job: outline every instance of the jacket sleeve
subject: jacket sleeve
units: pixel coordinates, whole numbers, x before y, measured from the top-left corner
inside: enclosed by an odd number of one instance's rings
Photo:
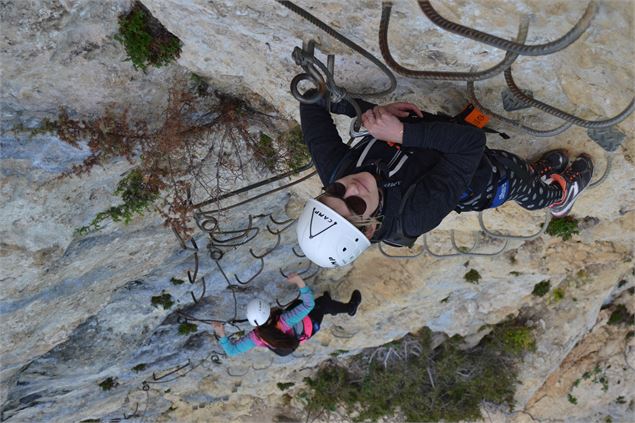
[[[331,117],[325,106],[325,100],[323,99],[315,104],[308,104],[300,103],[300,114],[303,137],[321,180],[324,185],[328,184],[330,178],[340,160],[349,149],[343,142]],[[350,117],[355,117],[355,110],[348,102],[343,101],[331,105],[331,110],[337,114],[344,114]],[[375,105],[358,99],[362,112]]]
[[[281,314],[280,319],[284,321],[288,326],[292,327],[301,321],[304,317],[308,315],[315,305],[313,292],[310,287],[306,286],[300,289],[300,299],[302,300],[302,304],[300,304],[290,310],[285,312]]]
[[[443,218],[455,208],[461,195],[469,186],[482,158],[485,148],[486,138],[483,131],[474,127],[444,122],[422,122],[418,123],[404,123],[404,129],[403,146],[412,148],[431,149],[441,152],[438,162],[418,181],[414,191],[407,201],[402,217],[408,235],[417,236],[429,231],[440,224]]]
[[[229,357],[235,356],[248,351],[253,348],[257,346],[256,340],[255,339],[256,335],[252,330],[250,333],[233,342],[227,336],[219,338],[219,343],[225,352]]]
[[[348,147],[344,144],[328,111],[318,104],[308,104],[300,103],[300,110],[301,124],[304,141],[308,149],[323,185],[327,185],[329,180],[339,161],[344,154],[348,151]]]

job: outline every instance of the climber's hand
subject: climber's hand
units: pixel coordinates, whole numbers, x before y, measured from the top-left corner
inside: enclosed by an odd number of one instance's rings
[[[298,288],[303,288],[305,285],[305,283],[301,277],[296,273],[291,273],[287,278],[287,282],[291,284],[295,284]]]
[[[368,130],[371,135],[380,140],[389,142],[402,143],[403,135],[403,123],[399,120],[400,119],[382,106],[378,106],[368,110],[362,114],[362,125]]]
[[[215,332],[218,336],[223,337],[225,336],[224,325],[224,324],[220,322],[214,321],[213,323],[212,321],[212,326]]]

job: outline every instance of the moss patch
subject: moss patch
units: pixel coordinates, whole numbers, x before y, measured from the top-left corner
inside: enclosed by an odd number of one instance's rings
[[[181,335],[188,335],[197,331],[197,325],[192,323],[186,322],[184,322],[179,325],[178,329],[178,333]]]
[[[131,370],[138,373],[146,369],[147,367],[148,366],[144,363],[140,363],[132,368]]]
[[[117,386],[118,384],[117,379],[112,377],[109,377],[98,384],[101,388],[104,391],[108,391]]]
[[[161,305],[164,310],[171,308],[174,303],[171,294],[167,293],[164,290],[160,295],[151,297],[151,303],[155,308],[159,305]]]
[[[476,284],[481,280],[481,276],[479,272],[478,271],[474,269],[470,269],[464,276],[464,278],[467,282]]]
[[[552,236],[559,236],[565,241],[570,239],[573,234],[579,234],[578,224],[578,220],[571,216],[566,216],[561,218],[552,218],[547,227],[546,233]]]
[[[277,387],[282,391],[283,391],[295,385],[295,383],[293,382],[289,382],[285,383],[277,383]]]
[[[556,303],[561,301],[565,297],[565,293],[564,289],[558,287],[553,290],[553,301],[556,302]]]
[[[631,324],[631,325],[635,324],[635,316],[629,313],[627,308],[621,304],[616,306],[608,320],[608,324],[611,325]]]
[[[542,297],[548,293],[550,289],[550,280],[543,280],[535,285],[532,292],[533,295],[536,296]]]
[[[173,277],[170,280],[170,282],[174,285],[180,285],[184,283],[184,280]]]

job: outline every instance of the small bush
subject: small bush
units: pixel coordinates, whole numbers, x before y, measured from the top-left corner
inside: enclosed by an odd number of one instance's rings
[[[144,363],[140,363],[132,368],[131,370],[138,373],[146,369],[147,367],[148,366]]]
[[[464,278],[467,282],[476,284],[480,281],[481,277],[481,276],[478,271],[474,269],[470,269],[464,276]]]
[[[485,337],[479,345],[469,350],[461,350],[461,337],[454,337],[432,350],[431,332],[425,328],[414,337],[422,349],[419,356],[409,356],[407,360],[397,360],[386,366],[377,361],[369,362],[364,354],[352,358],[352,363],[346,367],[330,363],[323,365],[312,378],[305,378],[307,388],[299,393],[299,397],[304,399],[306,411],[315,418],[328,411],[334,411],[341,405],[350,413],[359,412],[353,421],[376,420],[383,417],[391,419],[398,410],[404,414],[407,421],[473,421],[481,418],[480,405],[482,400],[512,406],[516,382],[518,355],[523,348],[532,349],[534,345],[529,329],[512,322],[496,326],[493,332]],[[397,349],[401,348],[402,340],[384,346]]]
[[[294,386],[296,384],[293,382],[288,382],[286,383],[277,383],[277,387],[282,391]]]
[[[151,304],[156,307],[160,304],[164,310],[171,308],[174,303],[171,294],[170,294],[163,291],[160,295],[151,297]]]
[[[609,325],[634,324],[635,324],[635,316],[629,313],[627,308],[623,304],[619,304],[613,311],[608,321]]]
[[[552,236],[559,236],[565,241],[570,239],[573,234],[579,234],[578,225],[578,220],[571,216],[566,216],[561,218],[552,218],[547,227],[546,233]]]
[[[98,384],[101,388],[104,391],[108,391],[117,386],[118,384],[117,379],[112,377],[109,377]]]
[[[525,326],[513,326],[504,324],[496,327],[492,335],[493,337],[498,339],[502,344],[502,349],[509,354],[519,355],[529,351],[535,351],[536,345],[532,330]]]
[[[568,401],[572,404],[576,405],[577,403],[577,398],[571,394],[569,393],[567,397]]]
[[[156,19],[150,13],[140,2],[136,2],[128,14],[119,17],[119,32],[114,38],[124,46],[128,57],[135,69],[146,70],[149,65],[160,67],[172,62],[181,55],[181,41],[171,33]]]
[[[184,283],[184,280],[173,277],[170,280],[170,282],[174,285],[180,285]]]
[[[114,194],[120,196],[123,201],[123,203],[98,213],[88,226],[81,227],[77,230],[78,234],[83,235],[89,232],[99,230],[103,221],[107,219],[111,219],[116,222],[123,221],[127,225],[135,215],[141,215],[150,208],[159,195],[159,190],[157,186],[145,180],[143,176],[139,170],[133,170],[119,181]]]
[[[287,132],[281,135],[279,139],[282,146],[286,151],[286,164],[288,168],[294,171],[300,168],[311,160],[310,154],[303,140],[303,136],[300,125],[296,125]]]
[[[555,288],[553,291],[553,301],[557,303],[558,302],[562,300],[565,296],[565,292],[564,289],[560,288]]]
[[[261,131],[259,138],[256,148],[254,149],[258,159],[271,171],[275,171],[277,162],[277,156],[276,151],[274,147],[273,140],[270,136],[262,132]]]
[[[178,329],[178,333],[181,335],[188,335],[197,331],[197,325],[188,322],[184,322],[179,325]]]
[[[535,297],[536,296],[542,297],[548,293],[550,289],[550,280],[543,280],[535,285],[532,293]]]

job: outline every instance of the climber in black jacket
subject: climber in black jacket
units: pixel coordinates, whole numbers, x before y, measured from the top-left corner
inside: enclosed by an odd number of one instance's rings
[[[305,255],[318,265],[325,267],[341,266],[352,262],[373,242],[383,241],[395,246],[411,246],[418,236],[433,229],[454,209],[458,212],[481,210],[498,206],[508,200],[514,200],[523,207],[532,210],[549,207],[555,216],[562,216],[569,212],[576,198],[591,179],[593,167],[590,157],[584,154],[569,164],[565,150],[551,150],[531,164],[509,152],[487,149],[484,131],[473,126],[449,122],[441,117],[422,112],[412,103],[395,103],[379,106],[356,98],[363,112],[362,123],[370,134],[352,148],[343,143],[324,103],[299,105],[303,136],[324,187],[324,192],[315,199],[309,199],[297,224],[298,241]],[[355,117],[355,109],[345,101],[331,105],[331,112]]]

